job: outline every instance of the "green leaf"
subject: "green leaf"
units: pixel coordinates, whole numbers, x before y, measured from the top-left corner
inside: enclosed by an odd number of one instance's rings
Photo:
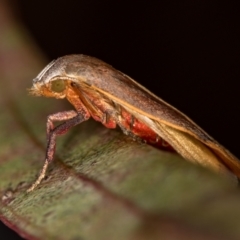
[[[58,139],[57,156],[49,171],[48,176],[35,191],[27,194],[26,189],[35,179],[43,163],[45,147],[44,118],[39,116],[46,114],[48,107],[38,98],[31,100],[27,97],[22,97],[20,101],[9,106],[9,114],[4,126],[5,138],[5,146],[10,146],[7,160],[1,163],[0,171],[2,195],[1,210],[2,218],[11,224],[15,230],[31,239],[156,239],[180,236],[184,238],[207,237],[209,231],[214,235],[238,236],[237,219],[240,213],[238,200],[239,196],[236,189],[226,180],[221,178],[202,168],[194,166],[174,154],[158,150],[146,145],[135,142],[117,130],[109,130],[97,123],[89,121],[76,127],[64,136]]]

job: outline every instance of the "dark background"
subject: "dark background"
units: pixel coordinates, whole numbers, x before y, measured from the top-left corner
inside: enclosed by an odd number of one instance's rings
[[[220,0],[156,1],[127,1],[129,2],[107,0],[103,1],[96,0],[76,1],[55,1],[43,0],[39,1],[25,0],[12,1],[14,5],[16,14],[26,27],[37,43],[50,60],[66,54],[81,53],[97,57],[105,61],[133,78],[153,92],[189,116],[211,135],[240,158],[239,138],[240,130],[239,123],[240,119],[239,110],[239,79],[240,75],[239,68],[240,45],[239,32],[239,7],[233,2],[223,4]]]

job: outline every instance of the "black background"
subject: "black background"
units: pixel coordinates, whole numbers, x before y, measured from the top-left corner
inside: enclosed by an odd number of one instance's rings
[[[239,68],[240,45],[239,32],[239,7],[233,2],[225,4],[218,0],[160,1],[102,1],[96,0],[74,1],[46,1],[19,0],[14,1],[19,19],[23,22],[37,43],[50,60],[66,54],[81,53],[97,57],[105,61],[133,78],[153,92],[189,116],[211,135],[240,158],[239,138],[240,130],[239,123],[240,119],[239,110],[239,79],[240,75]]]

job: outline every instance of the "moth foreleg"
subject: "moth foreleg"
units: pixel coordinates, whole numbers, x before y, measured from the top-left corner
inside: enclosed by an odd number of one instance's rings
[[[40,183],[45,176],[49,163],[52,161],[55,153],[56,141],[56,137],[65,133],[71,128],[81,123],[82,122],[87,120],[90,116],[88,112],[80,111],[82,112],[70,111],[64,111],[66,112],[61,112],[53,114],[48,116],[47,125],[47,146],[45,162],[43,167],[40,173],[38,178],[35,182],[27,191],[28,192],[29,192],[35,189]],[[53,121],[65,121],[63,120],[67,121],[63,123],[54,128]]]
[[[73,110],[69,110],[69,111],[58,112],[53,114],[48,115],[47,119],[46,128],[47,138],[48,138],[50,131],[54,129],[54,124],[52,123],[59,121],[65,121],[73,118],[78,115],[77,111]]]

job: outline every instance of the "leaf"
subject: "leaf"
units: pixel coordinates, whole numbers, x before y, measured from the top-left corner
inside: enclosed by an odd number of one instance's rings
[[[210,239],[209,231],[218,238],[223,234],[227,236],[238,236],[237,223],[238,212],[237,207],[239,196],[234,187],[227,181],[218,177],[206,170],[192,165],[176,155],[158,150],[146,145],[135,142],[117,130],[109,130],[92,121],[84,123],[76,127],[67,135],[58,139],[58,156],[48,173],[48,177],[36,190],[29,194],[25,192],[27,188],[34,180],[43,163],[44,155],[44,129],[39,125],[45,121],[39,115],[46,113],[47,106],[38,98],[39,104],[22,97],[20,102],[11,104],[8,109],[12,110],[7,121],[9,125],[8,133],[9,138],[5,139],[5,144],[11,145],[13,150],[8,152],[9,158],[1,164],[0,172],[2,193],[1,214],[4,221],[14,229],[24,236],[30,239],[157,239],[161,238],[174,239],[179,237],[192,239],[196,237]],[[10,115],[15,123],[14,135]],[[236,221],[236,228],[231,227]],[[229,223],[234,216],[234,220]]]
[[[16,25],[9,25],[11,35],[0,34],[4,40],[14,35],[16,41],[11,45],[6,53],[0,52],[1,59],[7,59],[10,64],[0,65],[0,106],[2,110],[0,117],[0,217],[3,222],[27,239],[150,239],[239,239],[240,235],[239,225],[240,215],[240,198],[238,189],[226,179],[200,167],[190,164],[177,155],[159,150],[134,141],[117,130],[110,130],[93,121],[89,121],[76,127],[64,136],[58,138],[57,145],[57,155],[48,172],[47,177],[36,190],[27,195],[26,190],[35,179],[43,164],[46,144],[45,135],[45,123],[47,114],[72,108],[62,101],[27,96],[26,87],[30,87],[32,79],[44,65],[37,52],[29,41]]]

